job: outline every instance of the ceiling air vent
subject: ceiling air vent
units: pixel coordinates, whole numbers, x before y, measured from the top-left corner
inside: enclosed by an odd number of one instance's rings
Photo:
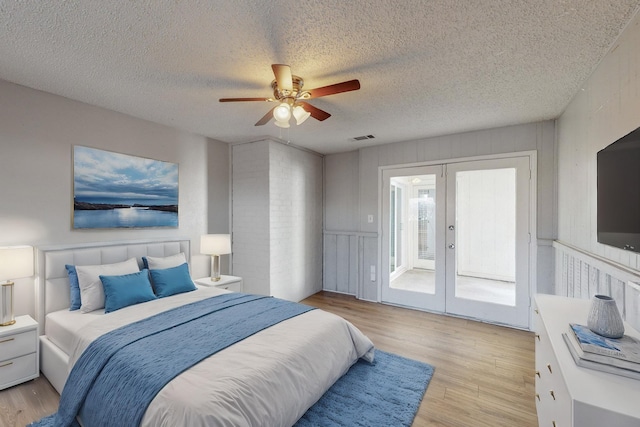
[[[371,139],[373,139],[376,137],[373,135],[363,135],[365,136],[360,136],[352,138],[354,140],[359,141]]]

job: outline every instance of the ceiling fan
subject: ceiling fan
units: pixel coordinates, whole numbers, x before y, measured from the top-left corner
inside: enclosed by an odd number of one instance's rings
[[[304,81],[301,77],[291,74],[290,66],[282,64],[271,64],[275,77],[271,84],[273,91],[273,98],[221,98],[218,102],[236,102],[255,101],[278,102],[275,106],[257,122],[255,126],[265,125],[274,117],[276,126],[283,128],[290,128],[289,121],[292,115],[296,120],[296,124],[300,125],[310,116],[320,121],[326,120],[332,115],[310,104],[306,100],[360,89],[360,84],[358,80],[352,80],[308,90],[303,90]]]

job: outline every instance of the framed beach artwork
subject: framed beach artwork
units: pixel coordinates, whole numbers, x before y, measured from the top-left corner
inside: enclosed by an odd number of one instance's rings
[[[81,229],[178,227],[178,164],[112,152],[81,146],[73,146],[73,216],[72,221],[74,229]]]

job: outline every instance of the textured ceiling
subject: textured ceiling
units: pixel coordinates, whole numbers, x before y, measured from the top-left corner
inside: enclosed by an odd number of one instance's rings
[[[0,78],[16,83],[228,142],[244,142],[270,135],[325,154],[346,151],[365,146],[549,119],[558,117],[640,6],[640,0],[457,0],[297,0],[120,0],[116,1],[92,0],[0,0]],[[220,97],[271,97],[272,63],[290,64],[294,74],[304,77],[306,89],[359,78],[362,89],[309,101],[333,115],[323,123],[312,119],[284,131],[270,123],[261,127],[253,126],[273,105],[265,103],[218,103]],[[352,137],[373,134],[377,138],[357,143]]]

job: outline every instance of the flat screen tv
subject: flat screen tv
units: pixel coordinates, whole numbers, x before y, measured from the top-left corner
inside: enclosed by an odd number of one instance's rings
[[[640,252],[640,127],[597,153],[597,236],[598,242],[619,248],[636,252]]]

